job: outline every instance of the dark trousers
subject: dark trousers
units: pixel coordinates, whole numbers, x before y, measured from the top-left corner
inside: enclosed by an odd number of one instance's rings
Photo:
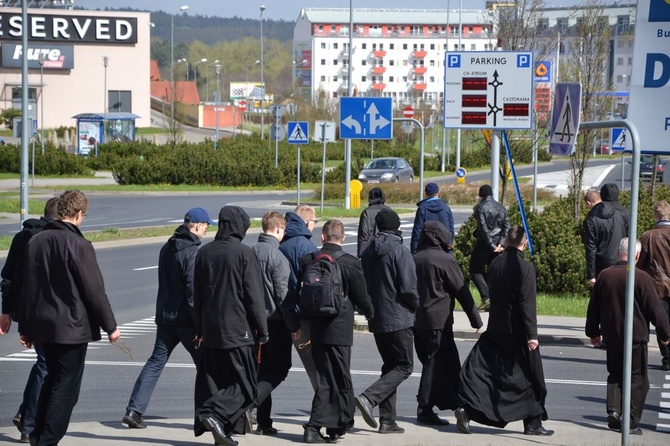
[[[439,391],[439,389],[434,388],[433,384],[436,378],[435,374],[439,372],[437,365],[437,356],[439,351],[443,330],[432,330],[414,329],[414,342],[417,355],[422,365],[422,371],[417,396],[418,408],[418,412],[427,411],[432,411],[433,406],[435,405],[434,400],[435,393]]]
[[[36,417],[35,430],[32,437],[40,438],[38,444],[42,446],[57,445],[67,431],[72,411],[78,400],[82,379],[87,349],[87,344],[58,344],[43,342],[42,346],[46,360],[47,374],[40,394]]]
[[[630,428],[638,427],[642,414],[648,391],[650,386],[647,372],[648,360],[648,353],[647,344],[633,344],[632,348],[630,413]],[[615,411],[620,414],[622,413],[623,358],[623,345],[612,342],[607,342],[606,346],[607,368],[609,375],[607,379],[607,396],[606,411]]]
[[[40,392],[47,374],[47,366],[42,345],[38,343],[33,346],[37,355],[37,360],[30,372],[23,394],[23,399],[18,411],[21,417],[23,425],[22,435],[30,436],[35,429],[35,422],[38,403]]]
[[[261,360],[258,370],[258,376],[257,395],[255,403],[257,406],[257,417],[259,428],[266,429],[272,427],[272,420],[271,416],[272,402],[271,392],[286,378],[292,365],[291,358],[291,352],[292,342],[290,332],[282,319],[267,319],[268,329],[269,341],[261,346]]]
[[[181,343],[191,356],[196,366],[199,361],[199,350],[196,350],[194,341],[195,335],[195,330],[170,326],[158,325],[154,347],[152,354],[144,366],[136,381],[126,410],[133,410],[140,414],[144,414],[149,404],[150,399],[163,370],[174,348]]]
[[[195,406],[196,414],[194,428],[196,436],[204,433],[205,429],[201,421],[204,417],[213,416],[223,425],[226,434],[237,433],[241,434],[245,433],[244,420],[244,413],[253,403],[256,397],[257,375],[256,345],[249,345],[236,348],[226,349],[219,349],[204,347],[200,358],[200,364],[197,368],[195,391]]]
[[[300,322],[300,338],[292,340],[302,362],[311,383],[313,390],[316,390],[316,368],[312,354],[311,335],[311,324],[309,320],[302,319]]]
[[[484,273],[486,268],[495,257],[496,253],[486,244],[477,240],[470,259],[469,270],[471,277],[483,301],[489,300],[489,290]]]
[[[662,364],[670,364],[670,346],[661,344],[660,340],[658,343],[662,357]],[[670,321],[670,297],[662,297],[661,302],[668,320]]]
[[[385,333],[374,333],[375,342],[383,362],[380,378],[362,393],[374,406],[379,406],[380,420],[381,424],[394,424],[396,417],[396,390],[399,385],[410,376],[413,370],[413,336],[411,327],[400,331]]]
[[[317,428],[326,427],[328,433],[344,433],[346,427],[353,418],[355,407],[355,399],[350,371],[351,353],[351,346],[313,345],[312,352],[316,366],[317,388],[312,403],[310,419],[307,425]]]

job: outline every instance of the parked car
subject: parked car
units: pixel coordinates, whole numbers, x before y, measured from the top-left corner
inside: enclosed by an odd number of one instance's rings
[[[411,166],[405,159],[401,158],[390,157],[388,158],[378,158],[370,161],[359,174],[358,178],[361,182],[368,183],[393,182],[413,182],[414,178],[413,170]]]
[[[595,143],[596,153],[604,155],[608,155],[612,154],[612,152],[609,139],[602,139],[600,140],[596,140]]]
[[[654,155],[641,155],[640,162],[640,180],[646,180],[651,181],[654,169]],[[668,161],[661,158],[660,157],[656,166],[656,174],[657,182],[663,182],[664,171],[664,167],[667,162]]]

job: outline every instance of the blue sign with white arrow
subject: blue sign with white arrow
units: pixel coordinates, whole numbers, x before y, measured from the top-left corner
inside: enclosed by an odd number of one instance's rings
[[[393,135],[393,131],[392,98],[342,97],[340,101],[340,137],[343,139],[392,139]]]
[[[309,122],[288,122],[288,144],[305,144],[309,143]]]

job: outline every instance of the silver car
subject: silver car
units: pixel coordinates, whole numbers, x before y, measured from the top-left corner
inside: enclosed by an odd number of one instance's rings
[[[399,182],[413,182],[414,178],[413,170],[411,166],[405,159],[397,157],[376,158],[369,162],[359,174],[358,178],[361,182],[366,183]]]

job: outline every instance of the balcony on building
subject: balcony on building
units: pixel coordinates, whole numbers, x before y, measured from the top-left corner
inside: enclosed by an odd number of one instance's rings
[[[373,56],[377,58],[381,58],[386,56],[386,51],[384,50],[377,50],[373,51]]]
[[[413,89],[417,91],[424,91],[426,88],[427,84],[422,82],[416,82],[418,83],[413,83]]]
[[[371,86],[372,89],[378,91],[383,90],[386,88],[386,84],[384,83],[373,83]]]
[[[386,67],[382,66],[375,66],[374,68],[373,66],[372,72],[375,74],[382,74],[386,72]]]
[[[417,59],[421,59],[426,57],[427,53],[427,51],[423,50],[417,50],[413,52],[413,57]]]
[[[427,71],[427,67],[423,66],[415,66],[417,67],[413,67],[413,73],[416,75],[422,75],[426,73]]]

